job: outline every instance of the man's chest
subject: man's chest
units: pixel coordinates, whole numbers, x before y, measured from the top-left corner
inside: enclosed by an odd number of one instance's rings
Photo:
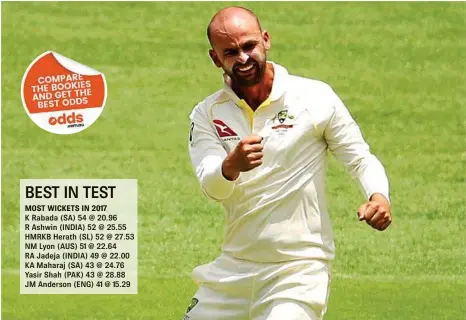
[[[322,146],[323,138],[318,129],[317,123],[319,116],[312,111],[312,109],[302,103],[296,103],[281,101],[259,108],[254,112],[247,106],[238,106],[228,102],[214,106],[211,111],[211,120],[219,140],[227,152],[231,152],[242,138],[254,134],[263,137],[264,153],[264,166],[271,163],[285,165],[289,160],[299,156],[306,157],[307,152],[312,153],[313,148]]]

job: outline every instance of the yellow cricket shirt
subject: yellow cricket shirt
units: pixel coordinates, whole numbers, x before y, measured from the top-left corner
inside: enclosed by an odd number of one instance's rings
[[[226,211],[226,218],[222,250],[237,258],[260,262],[277,262],[308,258],[331,260],[334,256],[334,240],[325,198],[325,173],[328,159],[327,150],[331,151],[359,181],[366,198],[377,192],[389,199],[389,184],[384,168],[378,159],[371,153],[368,145],[364,140],[360,130],[345,106],[330,86],[323,82],[292,75],[283,67],[271,61],[275,74],[270,96],[255,112],[233,92],[227,78],[223,88],[196,105],[190,116],[191,122],[189,141],[189,151],[192,163],[202,189],[207,196],[221,202]],[[227,154],[234,149],[239,141],[252,133],[264,137],[263,164],[248,172],[243,172],[236,181],[227,181],[222,174],[222,163]]]

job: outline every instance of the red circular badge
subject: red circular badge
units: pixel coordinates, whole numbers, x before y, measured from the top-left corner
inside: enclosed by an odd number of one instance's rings
[[[93,69],[54,52],[49,51],[42,54],[31,63],[23,77],[21,91],[22,101],[26,111],[31,119],[41,128],[55,134],[71,134],[84,130],[97,120],[103,110],[107,95],[107,90],[105,78],[103,74]]]

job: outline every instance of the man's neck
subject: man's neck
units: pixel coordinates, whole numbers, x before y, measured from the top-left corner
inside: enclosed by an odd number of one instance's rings
[[[232,84],[232,88],[234,92],[238,95],[238,97],[245,100],[254,112],[267,98],[268,98],[271,92],[273,84],[274,76],[274,69],[272,63],[267,63],[265,72],[262,80],[257,84],[253,86],[247,87],[239,87]]]

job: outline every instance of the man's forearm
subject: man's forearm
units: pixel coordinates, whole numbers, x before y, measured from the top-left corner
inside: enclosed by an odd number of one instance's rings
[[[387,175],[383,166],[379,160],[373,155],[370,155],[362,160],[354,171],[367,198],[366,199],[372,198],[371,197],[376,194],[379,194],[384,197],[385,201],[390,202],[389,193],[389,184]]]
[[[207,195],[212,198],[216,200],[222,200],[228,198],[233,193],[234,187],[235,182],[226,178],[223,174],[223,166],[222,159],[217,156],[208,156],[204,158],[201,164],[197,169],[197,174],[202,188]]]

